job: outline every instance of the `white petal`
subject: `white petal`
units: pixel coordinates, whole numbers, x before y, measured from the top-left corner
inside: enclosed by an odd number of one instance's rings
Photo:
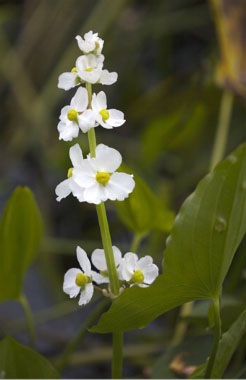
[[[73,108],[69,105],[70,106],[65,106],[61,109],[61,113],[59,118],[63,123],[68,124],[66,123],[70,122],[67,116],[68,112]]]
[[[110,125],[116,127],[120,126],[125,123],[124,114],[124,113],[118,110],[114,109],[110,109],[109,111],[108,109],[109,114],[109,118],[106,122]]]
[[[99,112],[104,109],[107,109],[107,103],[106,94],[102,91],[101,91],[96,95],[97,94],[93,94],[92,101],[92,109],[94,109]]]
[[[142,271],[146,268],[153,263],[153,260],[151,256],[147,256],[140,258],[136,265],[136,270],[140,270]]]
[[[85,275],[90,276],[91,276],[91,265],[86,253],[81,247],[77,246],[76,253],[78,261]]]
[[[79,84],[76,81],[77,73],[70,72],[66,72],[62,74],[61,74],[58,79],[58,88],[66,90],[69,90]]]
[[[79,132],[79,128],[77,124],[73,122],[68,123],[66,124],[60,121],[58,124],[57,128],[59,132],[59,139],[62,140],[67,141],[71,141],[72,139],[77,137]]]
[[[115,149],[109,147],[103,144],[99,144],[96,149],[96,158],[98,171],[102,171],[110,173],[114,172],[120,165],[122,161],[122,158],[120,153]]]
[[[55,191],[55,192],[57,196],[56,200],[59,201],[60,201],[64,198],[65,198],[71,193],[70,182],[70,178],[66,179],[56,186]]]
[[[76,297],[79,294],[80,288],[81,287],[77,286],[75,281],[78,273],[82,273],[80,269],[75,268],[71,268],[73,269],[70,269],[65,273],[63,285],[63,291],[70,296],[70,298]]]
[[[89,160],[87,159],[88,160],[83,160],[83,161],[80,166],[81,167],[75,167],[73,170],[73,177],[76,183],[80,186],[84,188],[86,188],[90,187],[96,183],[96,173],[93,167],[90,162],[90,161],[94,159]]]
[[[134,272],[136,269],[136,264],[138,260],[138,256],[134,253],[130,252],[127,252],[124,256],[124,261],[127,267],[130,272]]]
[[[91,256],[91,260],[93,264],[99,271],[103,271],[107,270],[107,266],[106,261],[105,254],[103,249],[95,249],[92,254]]]
[[[74,96],[71,101],[71,107],[75,110],[79,112],[85,111],[88,105],[88,93],[86,89],[82,87],[79,87],[76,92]]]
[[[80,144],[76,144],[70,148],[69,153],[70,158],[73,165],[73,167],[79,166],[83,162],[83,158],[82,151],[79,145]]]
[[[159,271],[158,267],[154,264],[150,265],[146,268],[142,270],[144,277],[144,283],[151,284],[157,277],[159,273]]]
[[[80,115],[78,116],[78,120],[79,126],[84,133],[88,132],[89,129],[96,127],[96,123],[95,116],[94,112],[90,109],[89,109],[85,111]]]
[[[135,182],[130,174],[116,172],[111,175],[109,182],[107,184],[108,191],[111,196],[120,201],[124,200],[133,190],[135,185]]]
[[[74,196],[81,202],[83,202],[85,201],[84,196],[84,188],[81,188],[73,179],[73,177],[70,178],[71,180],[69,185],[73,195]]]
[[[109,283],[109,277],[102,276],[101,274],[94,271],[92,271],[92,277],[93,281],[97,283],[98,284]]]
[[[104,85],[111,85],[116,82],[118,78],[118,74],[115,72],[111,72],[111,73],[107,70],[102,70],[100,78],[100,83]]]
[[[88,283],[90,284],[86,284],[86,285],[83,289],[82,287],[80,298],[78,303],[80,306],[85,305],[90,301],[92,297],[94,292],[94,288],[92,284],[93,283]]]
[[[84,192],[84,197],[86,202],[95,204],[99,204],[103,201],[106,201],[107,197],[105,195],[105,190],[103,185],[101,185],[95,181],[95,182],[93,185],[93,186],[86,188]]]
[[[122,260],[122,256],[121,252],[118,247],[114,246],[111,248],[113,248],[114,258],[116,267],[117,267],[121,264]]]

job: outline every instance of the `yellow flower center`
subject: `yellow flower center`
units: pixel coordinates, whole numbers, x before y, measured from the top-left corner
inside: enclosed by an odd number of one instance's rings
[[[71,121],[75,121],[77,120],[78,112],[75,110],[70,110],[67,114],[67,118]]]
[[[96,178],[97,182],[103,185],[106,185],[108,182],[110,178],[110,174],[106,172],[98,172],[96,176]]]
[[[71,178],[72,177],[73,169],[74,168],[69,168],[67,175],[67,178]]]
[[[79,272],[76,276],[76,278],[75,282],[77,286],[81,287],[85,286],[87,282],[87,278],[84,274],[80,273]]]
[[[93,69],[92,68],[88,68],[84,71],[88,72],[92,72]]]
[[[103,119],[105,121],[109,119],[109,112],[105,109],[104,109],[99,112]]]
[[[142,283],[144,280],[144,276],[141,270],[136,270],[132,276],[132,280],[137,283]]]
[[[75,67],[73,67],[71,71],[72,73],[76,73],[77,72],[77,68]]]

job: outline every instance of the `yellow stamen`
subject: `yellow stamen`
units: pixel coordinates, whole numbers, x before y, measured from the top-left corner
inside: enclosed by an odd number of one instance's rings
[[[96,176],[96,178],[97,182],[103,185],[107,184],[110,178],[110,174],[105,172],[98,172]]]
[[[77,68],[75,67],[73,67],[71,71],[72,73],[76,73],[77,72]]]
[[[71,121],[75,121],[77,120],[78,112],[75,110],[70,110],[67,114],[67,118]]]
[[[93,69],[92,68],[88,68],[84,71],[88,72],[92,72]]]
[[[104,109],[99,112],[103,119],[105,121],[109,119],[109,112],[105,109]]]
[[[72,177],[73,169],[74,168],[69,168],[67,175],[67,178],[71,178]]]
[[[144,276],[141,270],[136,270],[132,276],[132,280],[137,283],[142,283],[144,280]]]
[[[80,273],[79,272],[76,276],[76,278],[75,282],[77,286],[81,287],[85,286],[87,282],[87,278],[84,274]]]

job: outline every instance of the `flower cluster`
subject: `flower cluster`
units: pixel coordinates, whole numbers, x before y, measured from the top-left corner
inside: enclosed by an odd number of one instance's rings
[[[91,300],[94,291],[93,282],[99,285],[109,283],[109,279],[104,250],[102,249],[95,249],[91,256],[92,263],[98,271],[92,270],[90,261],[87,256],[86,252],[78,246],[77,249],[77,258],[81,268],[82,269],[74,268],[68,270],[65,275],[63,287],[64,292],[72,298],[77,297],[80,292],[79,305],[85,305]],[[154,264],[151,256],[146,256],[139,259],[135,253],[127,252],[123,258],[121,252],[118,247],[113,246],[113,250],[115,262],[122,290],[127,287],[136,285],[142,287],[147,287],[155,280],[158,275],[158,267]],[[102,293],[110,295],[105,288]]]
[[[69,105],[62,108],[58,124],[59,140],[70,141],[78,136],[80,131],[88,134],[91,149],[91,153],[84,157],[81,149],[78,143],[71,147],[69,153],[72,165],[68,170],[67,178],[56,187],[57,202],[71,194],[81,202],[86,202],[98,205],[107,200],[113,200],[123,201],[133,191],[135,183],[132,175],[117,171],[122,161],[121,154],[116,150],[103,144],[96,145],[94,129],[99,126],[108,129],[119,127],[125,123],[123,112],[115,109],[108,109],[106,95],[102,90],[98,93],[92,93],[92,84],[110,85],[116,82],[118,75],[103,68],[104,60],[102,53],[104,42],[97,34],[90,31],[82,37],[78,36],[76,38],[79,48],[83,54],[77,58],[75,65],[70,72],[66,72],[60,75],[58,81],[58,87],[65,90],[69,90],[75,87],[79,86]],[[91,270],[91,264],[84,250],[77,246],[77,256],[81,269],[72,268],[65,273],[63,289],[70,297],[75,297],[80,293],[79,305],[83,305],[89,302],[94,292],[93,282],[99,284],[110,283],[104,250],[96,248],[91,257],[92,263],[98,271]],[[152,283],[158,274],[158,268],[153,264],[150,255],[140,259],[133,253],[129,252],[122,258],[121,252],[117,247],[113,247],[111,253],[122,289],[135,284],[144,287]],[[102,289],[104,295],[114,296],[109,289]]]

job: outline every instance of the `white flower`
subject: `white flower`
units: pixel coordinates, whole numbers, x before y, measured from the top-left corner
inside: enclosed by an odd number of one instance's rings
[[[96,147],[96,158],[91,158],[89,154],[87,159],[83,161],[79,167],[74,168],[73,173],[73,178],[78,185],[85,188],[84,193],[84,200],[89,203],[98,204],[108,199],[113,200],[124,200],[132,191],[135,185],[135,183],[131,175],[125,173],[115,172],[121,164],[122,158],[118,151],[103,144],[101,144]]]
[[[70,141],[78,136],[79,130],[79,126],[83,132],[87,132],[90,128],[95,127],[95,118],[93,113],[91,110],[87,110],[88,102],[88,94],[86,88],[79,87],[71,101],[70,105],[62,108],[60,116],[60,121],[57,128],[59,132],[59,139],[66,141]]]
[[[58,79],[58,88],[66,90],[70,90],[72,88],[81,84],[81,80],[77,73],[77,71],[76,67],[74,67],[71,72],[66,72],[61,74]]]
[[[115,72],[111,72],[111,74],[108,70],[104,69],[106,70],[102,70],[101,75],[99,81],[102,85],[111,85],[116,82],[118,78],[118,74]]]
[[[98,33],[94,33],[91,31],[84,35],[84,39],[80,36],[79,35],[75,37],[78,43],[78,45],[81,51],[85,54],[91,53],[92,52],[97,55],[101,54],[104,42],[101,38],[98,37]]]
[[[84,55],[77,58],[76,63],[77,74],[83,81],[94,84],[98,82],[102,73],[103,62],[104,60],[104,56],[102,55],[97,56],[93,54],[87,54],[89,55]]]
[[[120,268],[121,274],[124,280],[129,282],[133,285],[137,285],[141,287],[146,287],[152,283],[155,280],[159,273],[159,269],[153,262],[152,257],[148,256],[138,259],[138,257],[135,253],[129,252],[125,254],[125,255]]]
[[[63,291],[71,297],[69,298],[75,298],[80,293],[79,305],[86,305],[91,299],[93,295],[94,289],[92,282],[92,276],[91,265],[89,260],[85,251],[78,246],[76,252],[78,261],[80,265],[81,269],[75,268],[70,269],[65,273],[63,287]]]
[[[118,127],[125,123],[124,116],[123,112],[120,111],[115,109],[107,109],[107,103],[106,94],[102,91],[97,94],[93,94],[92,99],[92,109],[94,112],[96,121],[103,127],[108,129],[112,129],[114,127]]]
[[[76,167],[80,166],[83,161],[82,151],[81,151],[80,147],[77,143],[76,145],[72,146],[69,151],[70,158],[74,168],[71,168],[68,171],[68,178],[60,183],[61,184],[58,184],[55,190],[57,197],[57,201],[61,201],[61,199],[66,198],[71,193],[81,202],[85,201],[84,200],[84,195],[83,197],[84,189],[85,188],[81,188],[74,180],[73,175],[73,171]]]
[[[101,273],[94,272],[92,277],[94,281],[98,284],[107,283],[109,283],[109,279],[106,262],[105,253],[103,249],[97,249],[93,251],[91,258],[91,260],[93,264],[100,272]],[[120,266],[122,260],[122,256],[120,251],[117,247],[113,246],[113,250],[114,258],[116,268],[117,270]],[[120,274],[118,273],[118,274],[120,278]]]

